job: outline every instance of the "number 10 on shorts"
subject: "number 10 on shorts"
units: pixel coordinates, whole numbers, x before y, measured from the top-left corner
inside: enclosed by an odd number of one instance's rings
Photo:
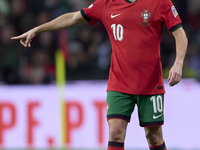
[[[158,113],[159,111],[159,113],[163,112],[163,97],[160,95],[156,96],[152,96],[150,99],[151,103],[152,101],[154,113]]]

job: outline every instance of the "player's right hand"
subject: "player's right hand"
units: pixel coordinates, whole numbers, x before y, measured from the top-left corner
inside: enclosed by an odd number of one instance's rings
[[[27,32],[19,36],[12,37],[11,39],[14,40],[20,40],[20,43],[25,47],[31,47],[31,44],[32,40],[37,34],[33,28],[32,30],[30,30]]]

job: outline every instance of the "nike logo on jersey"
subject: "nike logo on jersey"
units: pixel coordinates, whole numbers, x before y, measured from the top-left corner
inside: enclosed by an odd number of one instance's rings
[[[89,9],[93,7],[93,4],[92,4],[88,7]]]
[[[120,13],[121,14],[117,14],[115,15],[111,14],[111,18],[114,18],[122,14]]]
[[[154,114],[153,117],[153,119],[156,119],[162,116],[164,114],[161,114],[157,116]]]

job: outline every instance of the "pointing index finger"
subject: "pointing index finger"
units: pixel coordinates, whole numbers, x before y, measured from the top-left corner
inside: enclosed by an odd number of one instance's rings
[[[10,39],[15,40],[22,39],[22,37],[20,36],[15,36],[17,37],[13,37]]]

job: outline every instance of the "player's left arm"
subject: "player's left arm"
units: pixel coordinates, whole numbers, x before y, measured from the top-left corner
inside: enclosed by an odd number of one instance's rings
[[[186,54],[188,42],[188,40],[184,30],[181,26],[180,28],[173,32],[172,33],[175,39],[176,47],[176,58],[174,64],[170,70],[169,73],[168,82],[169,80],[169,85],[172,86],[176,85],[181,79],[182,75],[182,71],[184,60]]]

